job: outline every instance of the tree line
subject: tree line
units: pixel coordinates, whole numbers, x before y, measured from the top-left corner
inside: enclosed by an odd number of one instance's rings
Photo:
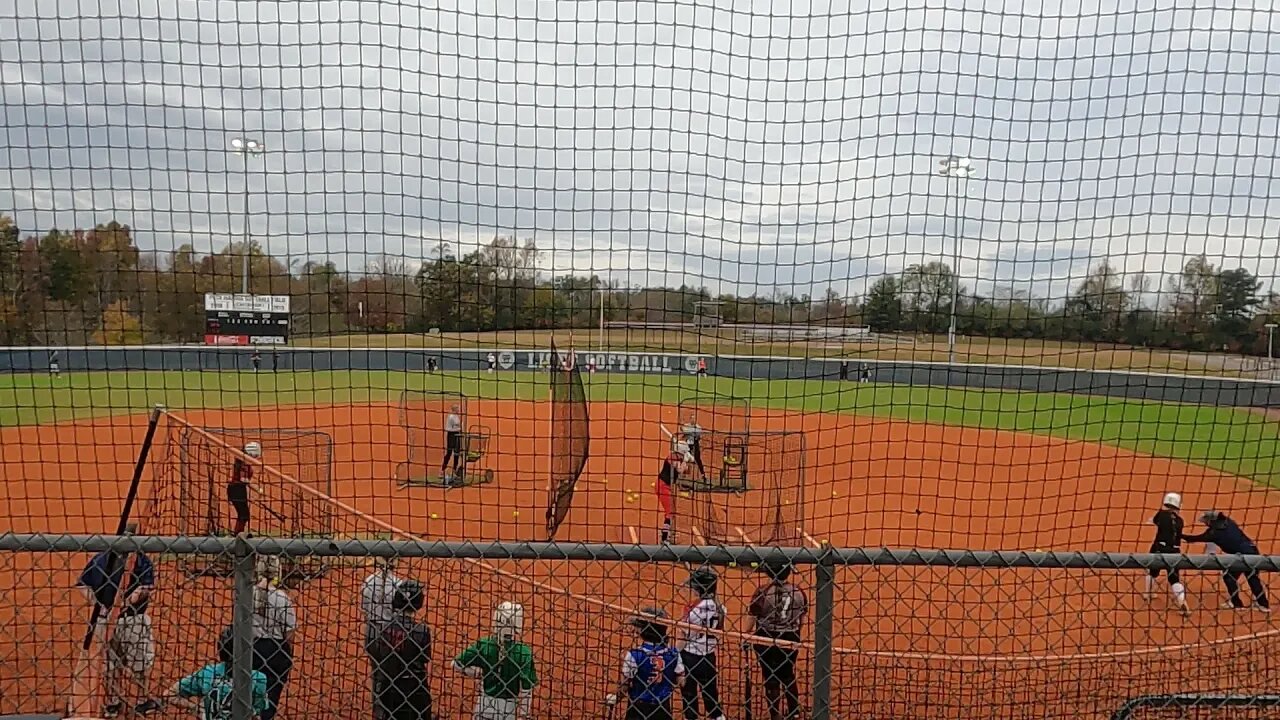
[[[349,333],[450,332],[597,327],[601,311],[608,322],[685,323],[697,321],[706,302],[716,301],[714,313],[723,323],[864,325],[879,333],[946,333],[955,302],[957,329],[962,335],[1129,344],[1141,346],[1267,354],[1267,324],[1280,315],[1280,295],[1262,292],[1262,282],[1245,268],[1216,267],[1203,256],[1190,258],[1171,286],[1153,293],[1148,275],[1119,273],[1106,259],[1098,263],[1061,299],[1036,298],[1014,289],[982,295],[958,283],[946,262],[927,262],[876,279],[863,296],[845,297],[828,287],[820,298],[776,292],[768,296],[711,295],[704,287],[626,287],[598,276],[546,275],[539,270],[540,252],[533,241],[500,235],[478,249],[457,257],[447,243],[438,243],[420,265],[400,256],[379,256],[358,272],[340,270],[332,263],[270,256],[255,242],[229,244],[214,254],[198,254],[190,245],[162,253],[140,251],[129,226],[113,221],[85,230],[51,230],[42,235],[23,235],[12,218],[0,215],[0,344],[122,344],[201,341],[204,333],[204,293],[241,291],[244,259],[248,254],[250,292],[291,296],[293,337],[325,336]]]

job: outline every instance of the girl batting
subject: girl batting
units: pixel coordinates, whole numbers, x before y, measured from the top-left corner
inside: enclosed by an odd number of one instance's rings
[[[672,537],[674,512],[675,508],[672,487],[679,478],[685,473],[691,459],[688,446],[682,442],[677,442],[672,451],[664,460],[655,485],[655,492],[663,513],[664,519],[661,529],[661,543],[669,543]]]

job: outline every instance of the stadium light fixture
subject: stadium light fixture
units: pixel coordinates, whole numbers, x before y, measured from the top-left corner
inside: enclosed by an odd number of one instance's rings
[[[243,224],[244,246],[242,252],[242,290],[243,294],[249,294],[250,260],[249,245],[250,236],[249,227],[249,156],[262,156],[266,151],[266,145],[257,139],[241,137],[233,137],[230,141],[231,150],[244,158],[244,219]]]
[[[952,267],[952,296],[948,334],[948,363],[954,365],[955,361],[955,348],[957,332],[957,315],[959,296],[959,258],[963,227],[964,203],[967,199],[967,180],[976,175],[976,169],[971,159],[967,157],[949,156],[939,160],[937,173],[945,178],[946,183],[944,195],[944,235],[946,223],[946,204],[949,197],[951,180],[955,179],[959,188],[959,199],[956,216],[956,228],[953,240]]]
[[[1268,330],[1268,368],[1271,373],[1274,374],[1274,332],[1277,326],[1277,323],[1269,322],[1263,326]]]

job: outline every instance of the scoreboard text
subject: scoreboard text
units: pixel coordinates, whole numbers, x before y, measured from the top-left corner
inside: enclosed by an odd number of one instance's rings
[[[205,344],[218,345],[285,344],[288,338],[290,317],[290,296],[205,293],[206,334]]]

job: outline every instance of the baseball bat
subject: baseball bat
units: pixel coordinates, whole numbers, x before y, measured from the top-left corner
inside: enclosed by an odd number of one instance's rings
[[[743,643],[742,648],[746,657],[745,687],[744,692],[745,705],[744,710],[744,720],[753,720],[752,696],[753,692],[753,684],[752,679],[753,675],[750,654],[750,647],[747,643]]]
[[[666,428],[664,424],[660,424],[659,426],[663,433],[669,438],[673,438],[673,433]]]

